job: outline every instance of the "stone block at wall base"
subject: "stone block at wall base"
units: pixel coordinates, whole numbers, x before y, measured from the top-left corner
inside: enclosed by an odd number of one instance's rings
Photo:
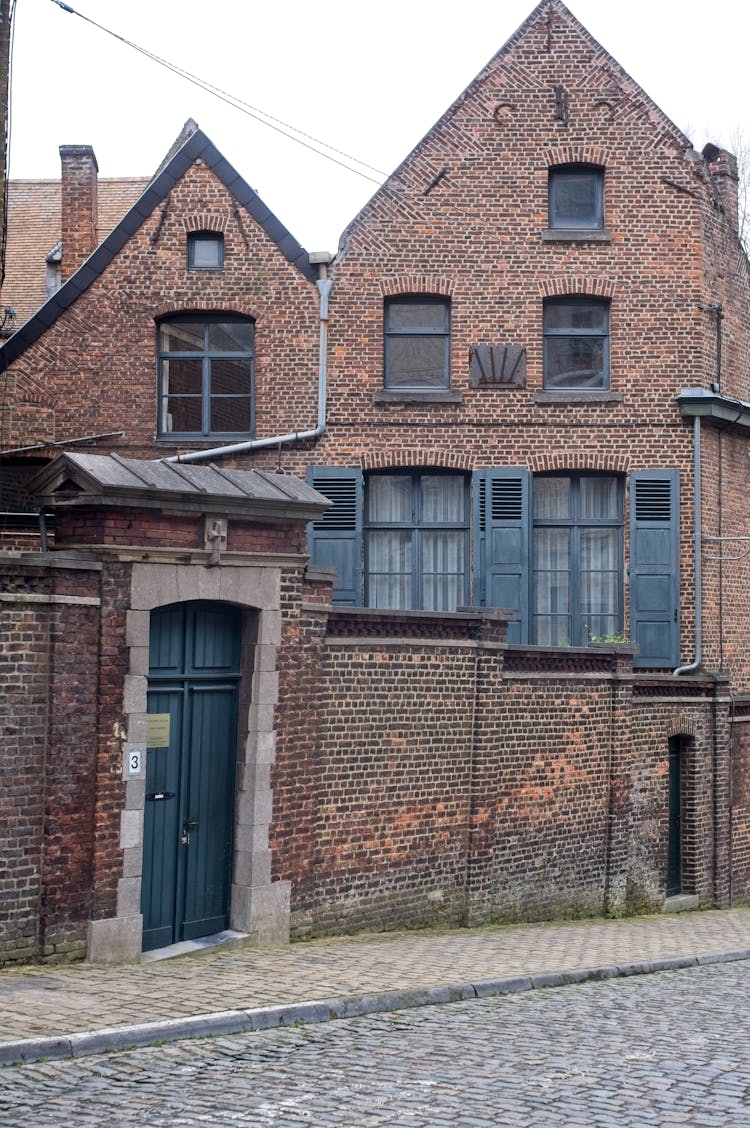
[[[264,946],[289,943],[290,934],[290,917],[291,883],[286,881],[278,881],[266,886],[248,887],[233,885],[231,899],[231,928],[248,933],[252,941],[259,946]]]
[[[142,945],[143,918],[141,914],[130,917],[119,917],[90,921],[88,929],[87,962],[109,964],[132,963],[140,960]]]

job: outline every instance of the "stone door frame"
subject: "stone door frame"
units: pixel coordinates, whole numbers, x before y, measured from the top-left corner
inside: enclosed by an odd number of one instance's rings
[[[281,636],[281,563],[276,561],[224,559],[220,567],[206,567],[205,562],[133,562],[131,571],[130,606],[126,613],[126,644],[130,653],[124,688],[124,730],[122,734],[122,768],[126,789],[119,844],[123,852],[123,871],[118,883],[116,916],[88,922],[88,959],[93,962],[123,962],[140,960],[142,939],[141,893],[146,750],[146,697],[148,680],[150,612],[160,606],[194,600],[225,602],[254,613],[258,627],[243,654],[243,661],[253,665],[248,690],[241,698],[236,789],[233,868],[230,904],[230,928],[246,933],[258,944],[282,943],[289,940],[290,916],[290,882],[271,880],[271,854],[267,837],[272,814],[271,768],[275,757],[276,736],[274,710],[278,694],[277,652]],[[139,770],[133,771],[132,756],[139,759]]]

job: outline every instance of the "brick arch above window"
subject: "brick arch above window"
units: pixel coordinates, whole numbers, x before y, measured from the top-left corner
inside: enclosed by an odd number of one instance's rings
[[[544,454],[532,456],[529,460],[529,468],[533,474],[557,472],[574,472],[595,473],[602,472],[625,475],[631,470],[631,462],[628,455],[618,455],[589,451],[579,451],[574,453]]]
[[[468,472],[472,471],[478,463],[476,458],[469,455],[416,448],[408,449],[401,448],[397,451],[381,451],[363,454],[360,460],[360,468],[365,471],[384,469],[407,469],[415,467],[429,467]]]
[[[209,313],[212,315],[224,313],[234,316],[244,317],[257,322],[259,318],[259,311],[239,302],[229,302],[225,299],[205,300],[201,299],[200,304],[196,305],[195,301],[180,303],[172,303],[168,306],[158,307],[153,314],[154,321],[158,322],[176,316],[191,314],[198,316]]]
[[[695,750],[692,746],[692,742],[697,736],[697,725],[694,717],[679,716],[674,718],[667,724],[665,732],[667,737],[682,737],[691,742],[688,746],[687,751],[691,752]]]
[[[194,233],[206,231],[214,231],[222,233],[226,231],[229,216],[225,215],[213,213],[204,213],[202,214],[195,214],[183,218],[182,222],[186,233]]]
[[[389,278],[380,279],[378,283],[382,297],[406,296],[414,294],[437,295],[452,297],[454,290],[454,280],[443,276],[422,274],[403,274]]]
[[[593,277],[589,275],[567,275],[558,277],[539,280],[539,293],[542,298],[585,296],[612,300],[615,296],[616,288],[614,281],[605,277]]]
[[[549,168],[565,165],[584,165],[606,167],[612,159],[609,151],[598,146],[583,144],[568,144],[548,149],[544,154],[544,160]]]

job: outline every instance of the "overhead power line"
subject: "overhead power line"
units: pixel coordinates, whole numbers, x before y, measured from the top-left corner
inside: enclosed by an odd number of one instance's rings
[[[252,105],[131,41],[76,10],[62,0],[52,0],[59,8],[82,19],[86,22],[168,70],[188,81],[292,141],[349,171],[379,186],[387,176],[385,172],[295,127]],[[376,179],[365,172],[353,167],[331,154],[336,154],[346,160],[378,174],[381,179]],[[330,151],[325,153],[315,146],[320,146]]]

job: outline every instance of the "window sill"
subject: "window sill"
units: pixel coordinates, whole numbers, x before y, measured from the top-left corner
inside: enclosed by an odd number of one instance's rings
[[[230,443],[253,441],[253,436],[248,434],[228,435],[223,434],[201,438],[173,436],[157,436],[156,441],[160,447],[208,449],[213,447],[226,445]]]
[[[460,404],[464,402],[462,394],[448,390],[402,390],[382,389],[373,393],[373,403],[377,404],[398,403],[443,403]]]
[[[572,389],[565,391],[556,391],[536,392],[533,397],[533,402],[539,404],[558,404],[562,405],[592,403],[621,403],[623,399],[622,393],[617,392],[593,389],[589,391]]]
[[[573,243],[601,243],[608,244],[612,242],[612,233],[606,229],[561,229],[546,229],[541,232],[542,242],[552,243],[556,242]]]

